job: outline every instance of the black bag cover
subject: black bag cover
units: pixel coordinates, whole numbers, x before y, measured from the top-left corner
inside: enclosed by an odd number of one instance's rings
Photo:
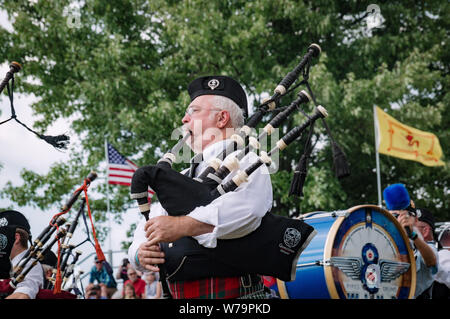
[[[301,252],[304,250],[316,233],[314,228],[300,220],[267,213],[263,218],[259,227],[249,235],[239,238],[227,240],[218,240],[217,248],[209,249],[199,245],[195,239],[188,237],[183,238],[173,243],[170,249],[167,243],[162,244],[165,255],[167,275],[167,279],[171,281],[200,279],[211,276],[222,277],[249,274],[255,274],[273,276],[284,281],[291,281],[295,279],[297,261]],[[214,189],[217,185],[197,182],[191,178],[162,165],[141,166],[133,175],[131,189],[131,194],[146,194],[149,185],[155,192],[162,206],[171,216],[179,216],[188,214],[197,207],[207,205],[221,195]]]
[[[5,226],[0,227],[0,279],[9,279],[11,275],[11,270],[12,266],[11,264],[10,255],[15,239],[15,227]]]
[[[131,187],[131,194],[142,193],[147,192],[149,186],[154,190],[163,208],[172,216],[179,216],[188,214],[197,207],[206,205],[213,201],[218,196],[213,196],[211,192],[215,185],[199,182],[172,169],[159,165],[150,165],[139,168],[133,175]]]

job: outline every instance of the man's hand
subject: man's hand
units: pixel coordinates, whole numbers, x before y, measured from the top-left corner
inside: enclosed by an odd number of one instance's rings
[[[157,244],[161,242],[173,242],[185,236],[195,236],[214,231],[214,226],[212,225],[200,222],[188,216],[159,216],[149,219],[146,223],[144,229],[146,232],[146,236],[150,245]]]
[[[141,266],[148,270],[152,271],[159,272],[158,264],[162,264],[165,262],[164,257],[164,253],[160,249],[159,245],[155,244],[150,244],[150,242],[145,242],[140,245],[138,252],[138,259]]]
[[[414,240],[414,244],[421,254],[426,265],[429,267],[435,266],[437,264],[437,260],[435,255],[433,251],[424,240],[418,237]],[[407,211],[403,210],[394,212],[399,214],[397,218],[402,227],[409,227],[411,231],[412,231],[418,217],[411,216]]]
[[[148,241],[153,245],[162,242],[172,242],[184,236],[185,236],[184,229],[182,229],[181,221],[181,217],[165,216],[160,216],[149,219],[144,227]]]
[[[408,212],[404,210],[398,211],[398,213],[399,215],[397,219],[403,228],[408,227],[412,230],[416,220],[416,217],[412,216],[410,216]]]

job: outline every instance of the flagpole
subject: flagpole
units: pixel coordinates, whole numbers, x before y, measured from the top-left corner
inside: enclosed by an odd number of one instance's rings
[[[108,252],[109,262],[112,268],[113,267],[112,250],[112,238],[111,240],[112,233],[111,220],[110,211],[109,190],[108,166],[109,161],[108,156],[108,154],[107,137],[105,135],[105,148],[106,168],[106,187],[107,213],[106,215],[108,219],[108,224],[109,232],[108,230],[109,244],[109,248]]]
[[[373,106],[374,122],[375,140],[376,160],[376,168],[377,180],[378,200],[378,205],[380,208],[382,207],[381,190],[380,165],[379,162],[379,157],[378,146],[379,141],[377,125],[376,107],[375,105]]]

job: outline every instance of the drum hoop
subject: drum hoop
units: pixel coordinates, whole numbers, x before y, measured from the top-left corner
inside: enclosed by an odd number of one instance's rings
[[[416,286],[416,265],[413,251],[409,242],[410,242],[406,232],[394,216],[385,209],[375,205],[366,204],[368,205],[360,205],[352,207],[347,210],[350,213],[360,209],[369,208],[382,213],[397,226],[403,239],[406,244],[406,247],[410,263],[411,279],[411,284],[408,299],[413,299],[414,297]],[[329,260],[331,257],[332,245],[338,230],[344,220],[345,217],[341,216],[340,215],[330,229],[326,242],[324,252],[324,260]],[[339,298],[333,277],[331,265],[326,265],[324,268],[326,283],[330,293],[331,298],[335,299]]]
[[[336,216],[336,220],[332,224],[328,233],[324,248],[323,263],[325,279],[329,294],[332,299],[339,299],[339,297],[332,274],[332,269],[331,265],[327,264],[326,261],[331,259],[331,255],[333,242],[342,223],[348,215]],[[416,267],[414,254],[410,244],[409,246],[409,239],[405,231],[394,216],[385,209],[376,205],[366,204],[364,205],[357,205],[346,210],[349,214],[357,210],[368,208],[382,213],[397,226],[403,239],[406,244],[408,255],[410,262],[411,280],[411,284],[408,298],[413,300],[416,287]],[[289,299],[285,282],[280,280],[277,277],[277,286],[281,299]]]
[[[276,277],[278,292],[279,290],[280,298],[283,299],[290,299],[288,293],[287,294],[286,284],[285,282],[277,278]]]
[[[344,216],[338,216],[332,225],[328,233],[324,248],[323,261],[330,260],[331,256],[332,248],[334,240],[341,225],[345,218]],[[324,272],[326,284],[328,291],[330,295],[331,299],[339,299],[339,297],[335,284],[332,273],[332,269],[331,265],[324,265]],[[352,208],[348,210],[350,211]]]

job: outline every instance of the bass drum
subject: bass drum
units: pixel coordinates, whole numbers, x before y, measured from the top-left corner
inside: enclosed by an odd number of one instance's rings
[[[285,282],[277,279],[277,290],[282,299],[405,299],[414,297],[416,282],[416,268],[414,255],[406,233],[395,218],[387,211],[374,205],[360,205],[344,211],[309,213],[298,217],[316,229],[318,233],[302,253],[297,263],[295,281]]]

